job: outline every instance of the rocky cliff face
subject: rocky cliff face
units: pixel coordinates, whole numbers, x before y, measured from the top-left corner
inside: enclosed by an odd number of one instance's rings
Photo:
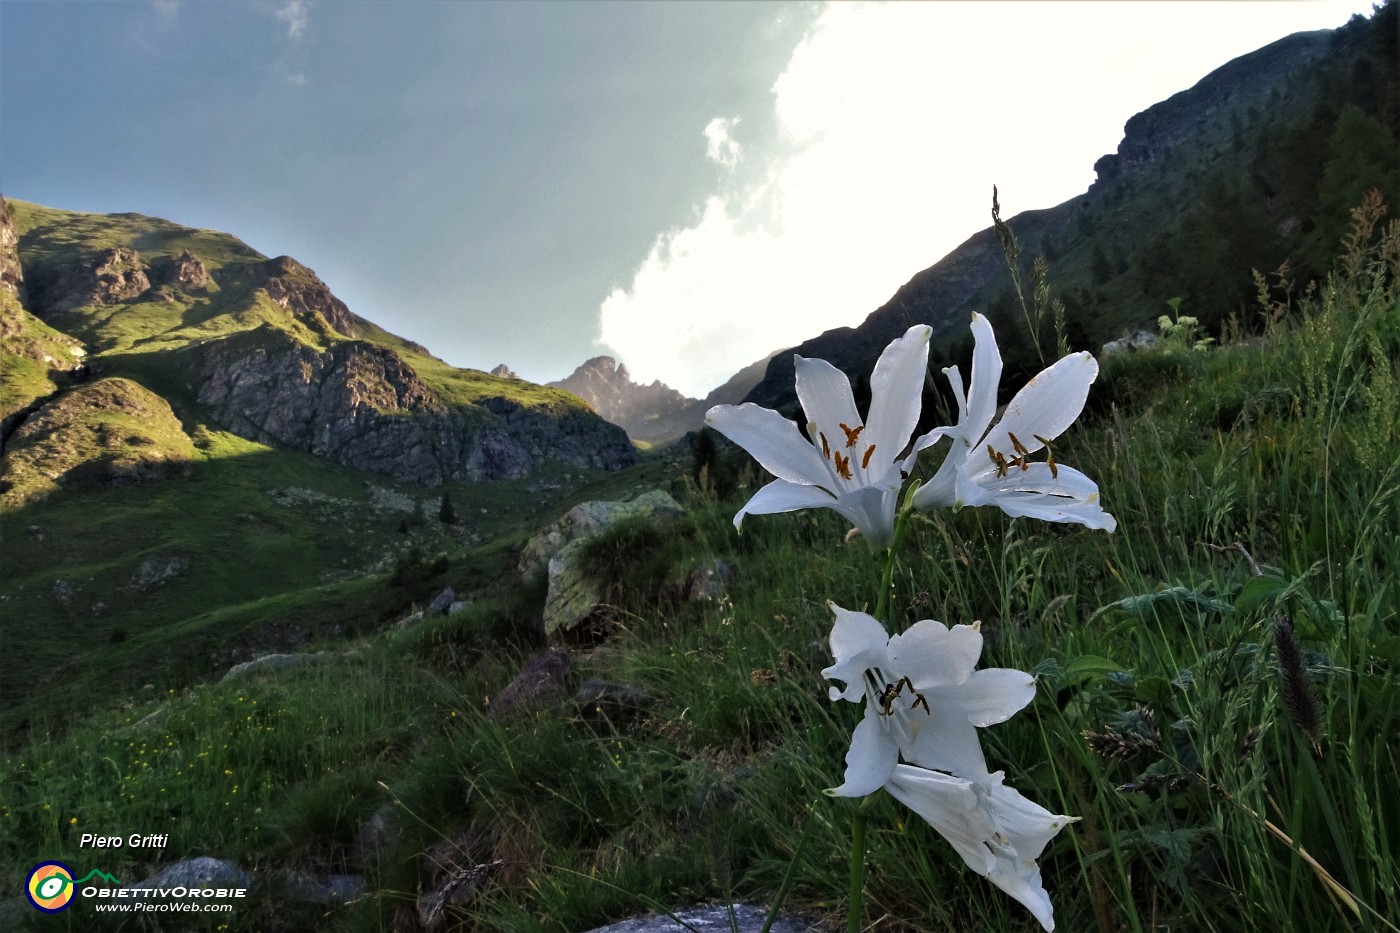
[[[1145,171],[1164,158],[1187,158],[1223,141],[1233,128],[1243,126],[1243,116],[1231,117],[1251,106],[1261,108],[1276,90],[1281,94],[1289,82],[1326,54],[1331,43],[1331,30],[1295,34],[1234,60],[1205,77],[1198,84],[1130,118],[1124,129],[1124,137],[1115,153],[1104,156],[1094,164],[1099,183],[1110,182]]]
[[[13,224],[4,198],[0,196],[0,290],[7,292],[17,300],[22,301],[24,297],[24,290],[23,274],[17,251],[18,235]]]
[[[471,407],[447,405],[394,350],[361,341],[341,342],[323,351],[306,346],[268,327],[256,332],[253,348],[238,340],[204,350],[199,399],[229,429],[250,439],[289,446],[359,469],[425,485],[454,480],[477,481],[525,477],[547,458],[586,468],[618,469],[635,461],[635,453],[623,432],[583,412],[555,413],[531,409],[504,395],[485,399]]]
[[[739,404],[763,377],[767,366],[773,357],[769,355],[741,370],[701,400],[691,399],[657,381],[647,386],[633,382],[625,366],[606,356],[591,358],[567,378],[548,384],[570,392],[587,402],[605,419],[624,428],[633,439],[655,444],[671,441],[703,427],[705,413],[716,404]]]

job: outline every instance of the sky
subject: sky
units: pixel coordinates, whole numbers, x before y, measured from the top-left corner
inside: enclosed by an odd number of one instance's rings
[[[700,398],[746,364],[836,326],[855,326],[913,276],[990,223],[991,186],[998,185],[1004,216],[1055,205],[1088,189],[1097,157],[1116,150],[1127,118],[1193,84],[1225,62],[1294,32],[1335,27],[1371,10],[1370,0],[822,3],[357,0],[5,0],[0,3],[0,193],[70,211],[144,213],[233,234],[267,256],[289,254],[312,268],[353,311],[461,366],[487,370],[503,362],[530,381],[559,380],[592,355],[618,357],[638,381],[658,380]]]

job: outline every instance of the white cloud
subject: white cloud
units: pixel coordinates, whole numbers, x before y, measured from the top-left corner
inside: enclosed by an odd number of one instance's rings
[[[286,24],[288,37],[294,40],[301,40],[309,24],[309,10],[305,0],[287,0],[275,11],[275,16]]]
[[[707,157],[721,166],[731,170],[736,167],[740,157],[740,145],[732,136],[733,129],[739,123],[739,118],[717,118],[709,121],[704,130],[704,135],[707,141]]]
[[[911,277],[989,223],[991,187],[999,185],[1006,215],[1056,204],[1088,188],[1095,158],[1116,148],[1127,117],[1189,86],[1226,61],[1295,30],[1338,26],[1368,2],[1326,3],[1053,3],[830,5],[795,51],[773,89],[778,138],[746,143],[746,185],[734,183],[740,150],[730,135],[739,118],[713,119],[704,129],[709,158],[730,170],[715,192],[698,205],[692,226],[660,234],[628,287],[615,289],[602,304],[600,341],[618,354],[639,382],[657,378],[691,395],[703,395],[745,364],[833,327],[857,324]]]

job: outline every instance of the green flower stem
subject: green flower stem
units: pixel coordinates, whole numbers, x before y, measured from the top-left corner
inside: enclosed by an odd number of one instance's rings
[[[914,497],[921,483],[913,482],[907,489],[901,506],[897,514],[891,543],[885,552],[884,566],[874,616],[884,624],[890,624],[886,617],[893,585],[893,576],[897,560],[896,556],[900,544],[909,527],[909,520],[914,510]]]
[[[850,872],[847,933],[860,933],[862,912],[862,892],[864,877],[863,871],[866,842],[865,834],[866,828],[865,806],[863,801],[856,809],[852,827],[852,844],[850,862]]]
[[[866,849],[866,814],[876,799],[873,794],[866,797],[856,808],[852,828],[847,933],[859,933],[861,927],[865,853]],[[896,520],[891,544],[885,552],[883,572],[874,616],[883,623],[887,623],[886,615],[889,605],[898,548],[906,532],[913,509],[913,500],[920,483],[914,482],[907,490]]]

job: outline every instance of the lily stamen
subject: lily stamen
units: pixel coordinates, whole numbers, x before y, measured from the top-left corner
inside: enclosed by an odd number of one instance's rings
[[[840,451],[834,451],[833,455],[837,473],[845,480],[849,481],[853,479],[853,475],[850,466],[850,459],[842,455]]]
[[[1050,443],[1050,441],[1038,435],[1033,435],[1037,440],[1045,446],[1047,454],[1047,465],[1053,479],[1058,479],[1058,470]]]
[[[863,456],[861,462],[861,467],[864,469],[868,469],[871,458],[876,448],[876,445],[872,444],[866,451]]]
[[[865,428],[865,425],[860,425],[853,429],[844,423],[840,423],[839,426],[846,434],[846,448],[855,448],[859,436]]]
[[[989,444],[987,450],[990,458],[997,468],[997,477],[1006,477],[1008,464],[1006,458],[998,451]]]

